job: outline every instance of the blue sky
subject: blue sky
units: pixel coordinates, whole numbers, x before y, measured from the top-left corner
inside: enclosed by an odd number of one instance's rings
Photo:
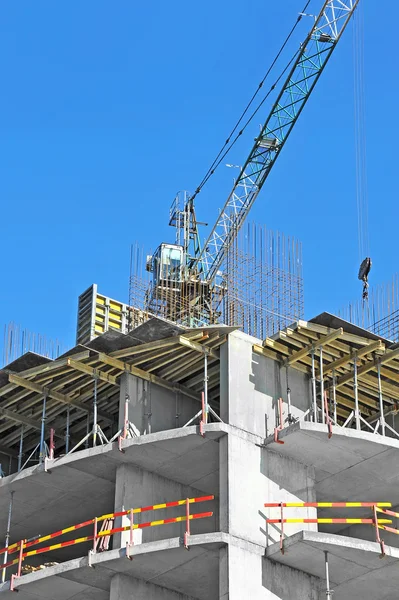
[[[177,190],[194,190],[274,57],[305,0],[247,3],[238,0],[149,2],[91,0],[64,2],[22,0],[2,4],[0,11],[0,41],[2,84],[0,99],[0,168],[2,285],[1,323],[12,321],[52,338],[59,337],[67,347],[74,344],[77,296],[95,281],[102,293],[124,301],[128,300],[129,248],[132,241],[153,250],[160,241],[174,240],[174,231],[168,227],[168,209]],[[303,242],[306,318],[325,310],[333,311],[362,294],[357,278],[358,256],[355,174],[352,27],[349,27],[251,212],[250,219],[299,238]],[[373,260],[372,284],[387,281],[397,269],[397,154],[398,124],[394,114],[399,78],[394,62],[397,51],[395,35],[387,35],[386,20],[377,4],[364,2],[366,107],[371,256]],[[222,166],[216,178],[197,198],[198,219],[213,223],[231,188],[232,171]],[[252,142],[272,103],[268,103],[226,162],[243,164]],[[390,19],[394,23],[399,15],[399,7],[390,5]],[[304,19],[293,49],[310,25]],[[313,0],[308,12],[316,12],[323,2]],[[388,124],[381,126],[382,111]]]

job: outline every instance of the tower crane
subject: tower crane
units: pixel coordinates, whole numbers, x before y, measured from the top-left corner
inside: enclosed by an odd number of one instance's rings
[[[220,315],[220,305],[226,291],[226,281],[222,267],[227,254],[286,142],[357,7],[359,0],[325,0],[318,16],[313,16],[314,22],[310,31],[300,46],[288,75],[268,116],[244,164],[240,169],[240,173],[205,243],[201,247],[194,205],[194,196],[179,192],[171,208],[169,224],[176,227],[176,244],[162,243],[152,256],[147,257],[146,269],[152,273],[152,280],[146,295],[146,309],[176,322],[192,326],[199,326],[217,322]]]

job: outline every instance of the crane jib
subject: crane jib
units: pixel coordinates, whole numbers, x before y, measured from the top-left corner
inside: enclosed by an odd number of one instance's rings
[[[294,63],[275,103],[253,147],[215,224],[196,261],[197,267],[203,279],[210,283],[214,280],[227,252],[254,202],[315,86],[335,47],[353,14],[360,0],[327,0],[308,35],[300,47]]]

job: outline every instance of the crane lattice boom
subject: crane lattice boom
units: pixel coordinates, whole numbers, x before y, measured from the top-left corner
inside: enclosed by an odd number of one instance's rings
[[[217,220],[195,263],[202,277],[209,283],[213,281],[222,264],[227,252],[249,212],[309,97],[355,10],[360,0],[327,0],[307,37],[301,46],[294,64],[276,101],[265,123]]]

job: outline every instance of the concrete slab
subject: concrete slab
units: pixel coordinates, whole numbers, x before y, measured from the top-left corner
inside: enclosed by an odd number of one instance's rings
[[[0,540],[5,538],[10,492],[14,491],[11,532],[11,543],[24,537],[28,538],[49,533],[103,514],[113,512],[114,505],[116,468],[122,464],[130,464],[162,475],[184,485],[192,486],[204,493],[218,494],[219,484],[218,470],[219,458],[219,439],[226,434],[227,426],[220,424],[208,424],[205,437],[200,436],[196,426],[151,434],[123,441],[124,452],[119,451],[116,443],[80,451],[48,462],[49,472],[45,472],[43,466],[33,467],[0,480]],[[76,551],[73,547],[57,552],[62,560],[76,556]]]
[[[388,501],[395,505],[399,505],[399,472],[396,466],[399,459],[399,440],[356,430],[333,427],[333,436],[328,440],[327,427],[323,425],[300,421],[282,430],[278,438],[285,443],[277,445],[272,436],[266,439],[265,446],[269,449],[285,456],[289,456],[307,465],[315,466],[317,501]]]
[[[274,544],[266,549],[266,557],[274,561],[305,572],[325,581],[325,551],[328,551],[331,584],[334,591],[334,600],[362,600],[366,598],[376,600],[397,600],[398,596],[399,576],[399,549],[387,546],[386,551],[387,556],[383,559],[379,559],[380,549],[378,543],[343,536],[318,532],[303,531],[285,539],[285,553],[281,554],[279,544]]]
[[[126,549],[121,549],[106,552],[92,556],[93,568],[89,567],[87,557],[76,559],[33,573],[21,577],[18,581],[19,598],[30,600],[42,599],[65,600],[84,598],[108,599],[111,580],[114,575],[119,573],[138,578],[165,588],[203,600],[218,600],[219,560],[219,549],[228,543],[229,536],[221,533],[190,536],[190,552],[183,547],[181,537],[133,546],[131,553],[133,560],[126,559]],[[0,584],[0,599],[14,598],[14,594],[9,589],[9,583]]]

